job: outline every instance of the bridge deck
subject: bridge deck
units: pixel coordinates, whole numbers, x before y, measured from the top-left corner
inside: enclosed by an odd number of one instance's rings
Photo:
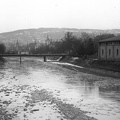
[[[80,57],[78,55],[74,55],[66,54],[0,54],[0,57],[39,57],[52,56],[67,56],[76,57]]]
[[[21,62],[21,58],[24,57],[43,57],[44,58],[44,62],[48,61],[47,60],[47,58],[46,57],[50,56],[48,57],[53,56],[62,56],[62,58],[66,57],[67,56],[76,57],[80,57],[76,55],[64,54],[0,54],[0,57],[20,57],[20,64]]]

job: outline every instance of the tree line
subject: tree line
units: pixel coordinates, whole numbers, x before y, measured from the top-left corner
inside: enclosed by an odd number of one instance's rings
[[[77,55],[82,56],[89,55],[93,55],[97,54],[98,50],[98,41],[101,40],[113,37],[116,35],[112,34],[105,34],[94,36],[90,35],[87,33],[82,33],[80,38],[78,38],[74,35],[73,34],[72,32],[67,32],[64,36],[60,41],[56,41],[52,42],[52,40],[48,38],[47,37],[47,41],[51,41],[48,43],[46,43],[38,47],[37,49],[33,50],[33,53],[46,53],[55,54],[64,53]]]
[[[58,54],[62,53],[71,54],[82,56],[93,55],[97,54],[98,50],[98,41],[101,40],[113,37],[116,35],[112,34],[106,34],[96,35],[98,36],[91,35],[87,33],[81,33],[81,37],[79,38],[78,38],[71,32],[67,32],[61,40],[57,41],[52,41],[52,39],[51,39],[47,36],[46,42],[42,44],[39,47],[35,48],[35,47],[30,51],[34,54]],[[5,45],[2,43],[0,43],[0,54],[1,54],[5,53],[6,49]]]

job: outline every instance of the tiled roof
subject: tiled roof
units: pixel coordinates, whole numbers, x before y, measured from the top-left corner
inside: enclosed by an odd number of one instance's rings
[[[120,35],[115,37],[114,37],[102,40],[98,41],[101,42],[109,42],[120,41]]]

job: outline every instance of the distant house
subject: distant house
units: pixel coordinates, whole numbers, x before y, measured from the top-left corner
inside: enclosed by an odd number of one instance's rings
[[[21,51],[20,55],[21,54],[29,54],[29,52],[27,51]]]
[[[102,40],[99,41],[98,54],[98,56],[99,60],[103,60],[114,61],[120,61],[120,36],[115,36],[117,37],[114,37]]]
[[[18,54],[29,54],[29,50],[28,47],[23,45],[24,46],[20,46],[20,49]]]

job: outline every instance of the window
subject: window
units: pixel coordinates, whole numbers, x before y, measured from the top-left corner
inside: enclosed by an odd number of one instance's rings
[[[102,48],[102,56],[104,56],[104,50]]]
[[[109,49],[109,57],[111,54],[111,49]]]
[[[119,54],[119,50],[117,48],[116,53],[117,57]]]

